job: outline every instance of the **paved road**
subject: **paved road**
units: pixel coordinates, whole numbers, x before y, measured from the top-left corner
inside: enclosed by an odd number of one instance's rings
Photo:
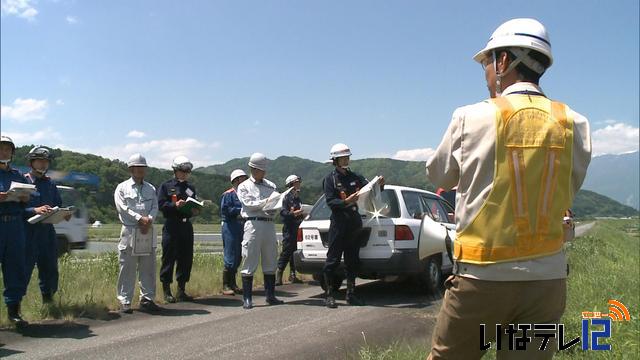
[[[595,222],[590,222],[592,223],[581,224],[576,226],[575,229],[575,237],[582,236],[588,231],[595,225]]]
[[[159,358],[174,359],[342,359],[349,353],[355,353],[366,342],[372,345],[386,345],[399,340],[424,344],[430,336],[441,301],[440,296],[418,294],[406,284],[386,283],[375,281],[357,287],[369,304],[363,307],[341,306],[335,310],[324,308],[320,287],[313,285],[287,285],[279,288],[278,295],[288,303],[274,307],[261,306],[264,302],[261,291],[254,295],[254,302],[260,306],[248,311],[241,309],[241,298],[218,296],[197,300],[197,303],[182,303],[169,305],[162,315],[153,315],[137,312],[131,315],[112,314],[112,320],[104,321],[83,319],[67,323],[53,322],[30,326],[22,334],[0,330],[0,357],[7,356],[17,359],[109,359],[116,358],[139,359]],[[344,304],[344,288],[339,303]]]

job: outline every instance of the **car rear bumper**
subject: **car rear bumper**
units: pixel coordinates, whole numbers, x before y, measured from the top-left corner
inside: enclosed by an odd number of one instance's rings
[[[418,257],[418,253],[416,249],[397,249],[390,258],[384,259],[360,259],[360,263],[358,276],[362,278],[378,278],[389,275],[403,275],[420,273],[424,270]],[[326,259],[316,259],[304,257],[301,249],[294,252],[294,263],[297,272],[305,274],[314,274],[321,273]],[[341,269],[345,265],[341,262]]]

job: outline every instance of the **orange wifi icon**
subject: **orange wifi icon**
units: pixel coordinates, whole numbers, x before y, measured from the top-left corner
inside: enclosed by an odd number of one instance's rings
[[[610,313],[602,316],[608,316],[614,321],[630,321],[630,315],[628,310],[626,306],[620,302],[616,300],[608,300]]]

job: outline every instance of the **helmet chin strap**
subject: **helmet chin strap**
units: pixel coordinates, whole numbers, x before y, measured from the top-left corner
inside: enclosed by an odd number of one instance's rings
[[[11,159],[0,159],[0,163],[7,165],[11,162]]]
[[[513,70],[518,64],[522,63],[530,69],[535,72],[539,74],[543,74],[545,70],[544,66],[529,56],[530,49],[512,48],[508,50],[515,54],[515,59],[511,62],[506,70],[502,73],[498,73],[497,64],[497,55],[495,51],[493,51],[493,56],[494,60],[493,62],[494,70],[496,74],[495,89],[496,97],[501,96],[502,92],[502,78],[507,74]]]
[[[43,169],[45,170],[33,168],[33,170],[42,176],[43,176],[47,173],[48,169],[48,168]]]

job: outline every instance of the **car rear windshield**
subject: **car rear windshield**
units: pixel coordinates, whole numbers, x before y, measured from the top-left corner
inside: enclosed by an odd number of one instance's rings
[[[400,212],[398,203],[398,199],[394,190],[387,189],[381,192],[381,201],[385,204],[385,208],[380,212],[380,216],[385,217],[396,218],[400,217]],[[331,214],[331,210],[326,203],[324,195],[322,195],[315,205],[310,213],[309,220],[325,220],[330,219]],[[371,214],[367,214],[367,216],[371,216]]]

